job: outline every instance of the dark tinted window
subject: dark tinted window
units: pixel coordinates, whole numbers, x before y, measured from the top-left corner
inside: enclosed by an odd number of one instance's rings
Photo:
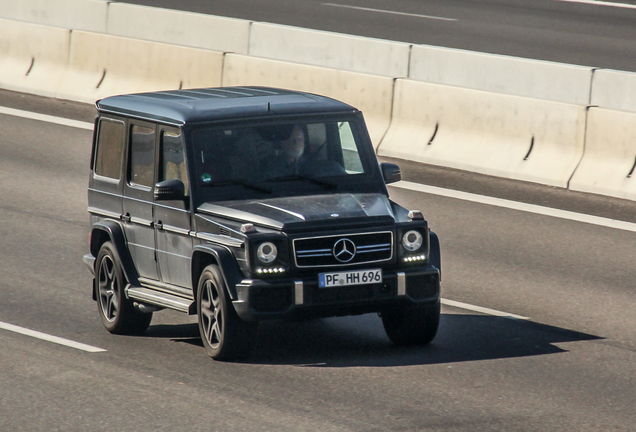
[[[347,122],[317,122],[311,123],[277,124],[235,129],[201,129],[194,133],[195,158],[198,181],[201,185],[240,181],[261,182],[272,182],[298,176],[314,178],[329,177],[347,177],[366,173],[359,152],[359,143],[354,124]]]
[[[141,126],[137,125],[133,125],[131,129],[130,158],[130,176],[129,180],[130,184],[152,187],[154,183],[155,140],[155,129],[150,127]]]
[[[124,144],[124,123],[102,118],[99,123],[99,128],[94,171],[96,175],[116,179],[120,179]]]

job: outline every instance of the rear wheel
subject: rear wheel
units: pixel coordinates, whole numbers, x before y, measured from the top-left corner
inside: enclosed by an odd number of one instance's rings
[[[97,308],[103,324],[108,331],[115,334],[141,334],[149,327],[152,317],[152,313],[142,313],[134,307],[133,302],[126,298],[124,291],[126,282],[116,250],[111,242],[106,242],[101,247],[97,257],[95,271],[97,282]]]
[[[419,307],[410,307],[406,306],[398,307],[385,311],[381,315],[383,324],[388,337],[394,344],[403,346],[410,345],[424,345],[430,343],[434,338],[438,330],[440,318],[440,303],[438,302],[433,306]]]
[[[208,354],[216,360],[222,360],[229,361],[243,359],[250,355],[256,339],[257,322],[248,322],[241,320],[232,306],[219,268],[215,265],[209,265],[204,269],[199,280],[197,295],[197,308],[199,328],[202,340]]]

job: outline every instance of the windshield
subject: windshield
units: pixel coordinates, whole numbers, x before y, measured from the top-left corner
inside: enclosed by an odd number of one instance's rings
[[[201,128],[193,133],[197,177],[200,186],[236,184],[252,187],[259,185],[267,190],[289,181],[307,181],[315,185],[334,186],[334,181],[344,180],[350,176],[365,174],[365,169],[358,150],[359,144],[354,122],[315,122],[279,124],[250,127],[224,128]],[[329,181],[326,177],[336,177]]]

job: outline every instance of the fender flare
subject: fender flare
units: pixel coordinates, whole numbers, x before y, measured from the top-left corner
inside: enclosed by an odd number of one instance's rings
[[[102,245],[106,241],[110,241],[113,245],[119,257],[121,266],[127,281],[134,286],[139,286],[138,274],[131,256],[130,252],[126,246],[126,240],[123,228],[118,222],[111,220],[103,220],[92,225],[90,252],[96,258]]]
[[[239,267],[235,257],[231,250],[227,247],[222,245],[206,243],[194,246],[192,260],[192,279],[193,293],[196,299],[198,286],[198,277],[207,264],[217,264],[220,270],[229,295],[232,300],[238,300],[238,294],[235,286],[243,280],[243,275]],[[207,256],[212,258],[210,262],[204,258]]]
[[[441,279],[442,270],[441,265],[441,251],[439,239],[436,233],[430,230],[429,249],[429,254],[430,264],[437,268],[440,274],[440,281]]]

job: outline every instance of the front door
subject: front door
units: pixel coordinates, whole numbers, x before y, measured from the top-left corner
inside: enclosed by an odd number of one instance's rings
[[[148,123],[132,122],[130,126],[129,135],[127,181],[124,187],[123,212],[123,218],[125,222],[125,230],[130,252],[140,277],[155,280],[159,279],[155,250],[155,240],[153,194],[153,187],[155,183],[155,162],[156,126]]]
[[[162,127],[160,133],[159,181],[174,179],[179,179],[184,183],[186,200],[180,201],[159,201],[155,203],[155,211],[154,220],[156,229],[157,257],[161,278],[164,283],[186,288],[192,288],[191,281],[191,257],[193,245],[193,240],[190,235],[191,225],[191,214],[189,204],[189,185],[183,139],[181,132],[177,129]]]

